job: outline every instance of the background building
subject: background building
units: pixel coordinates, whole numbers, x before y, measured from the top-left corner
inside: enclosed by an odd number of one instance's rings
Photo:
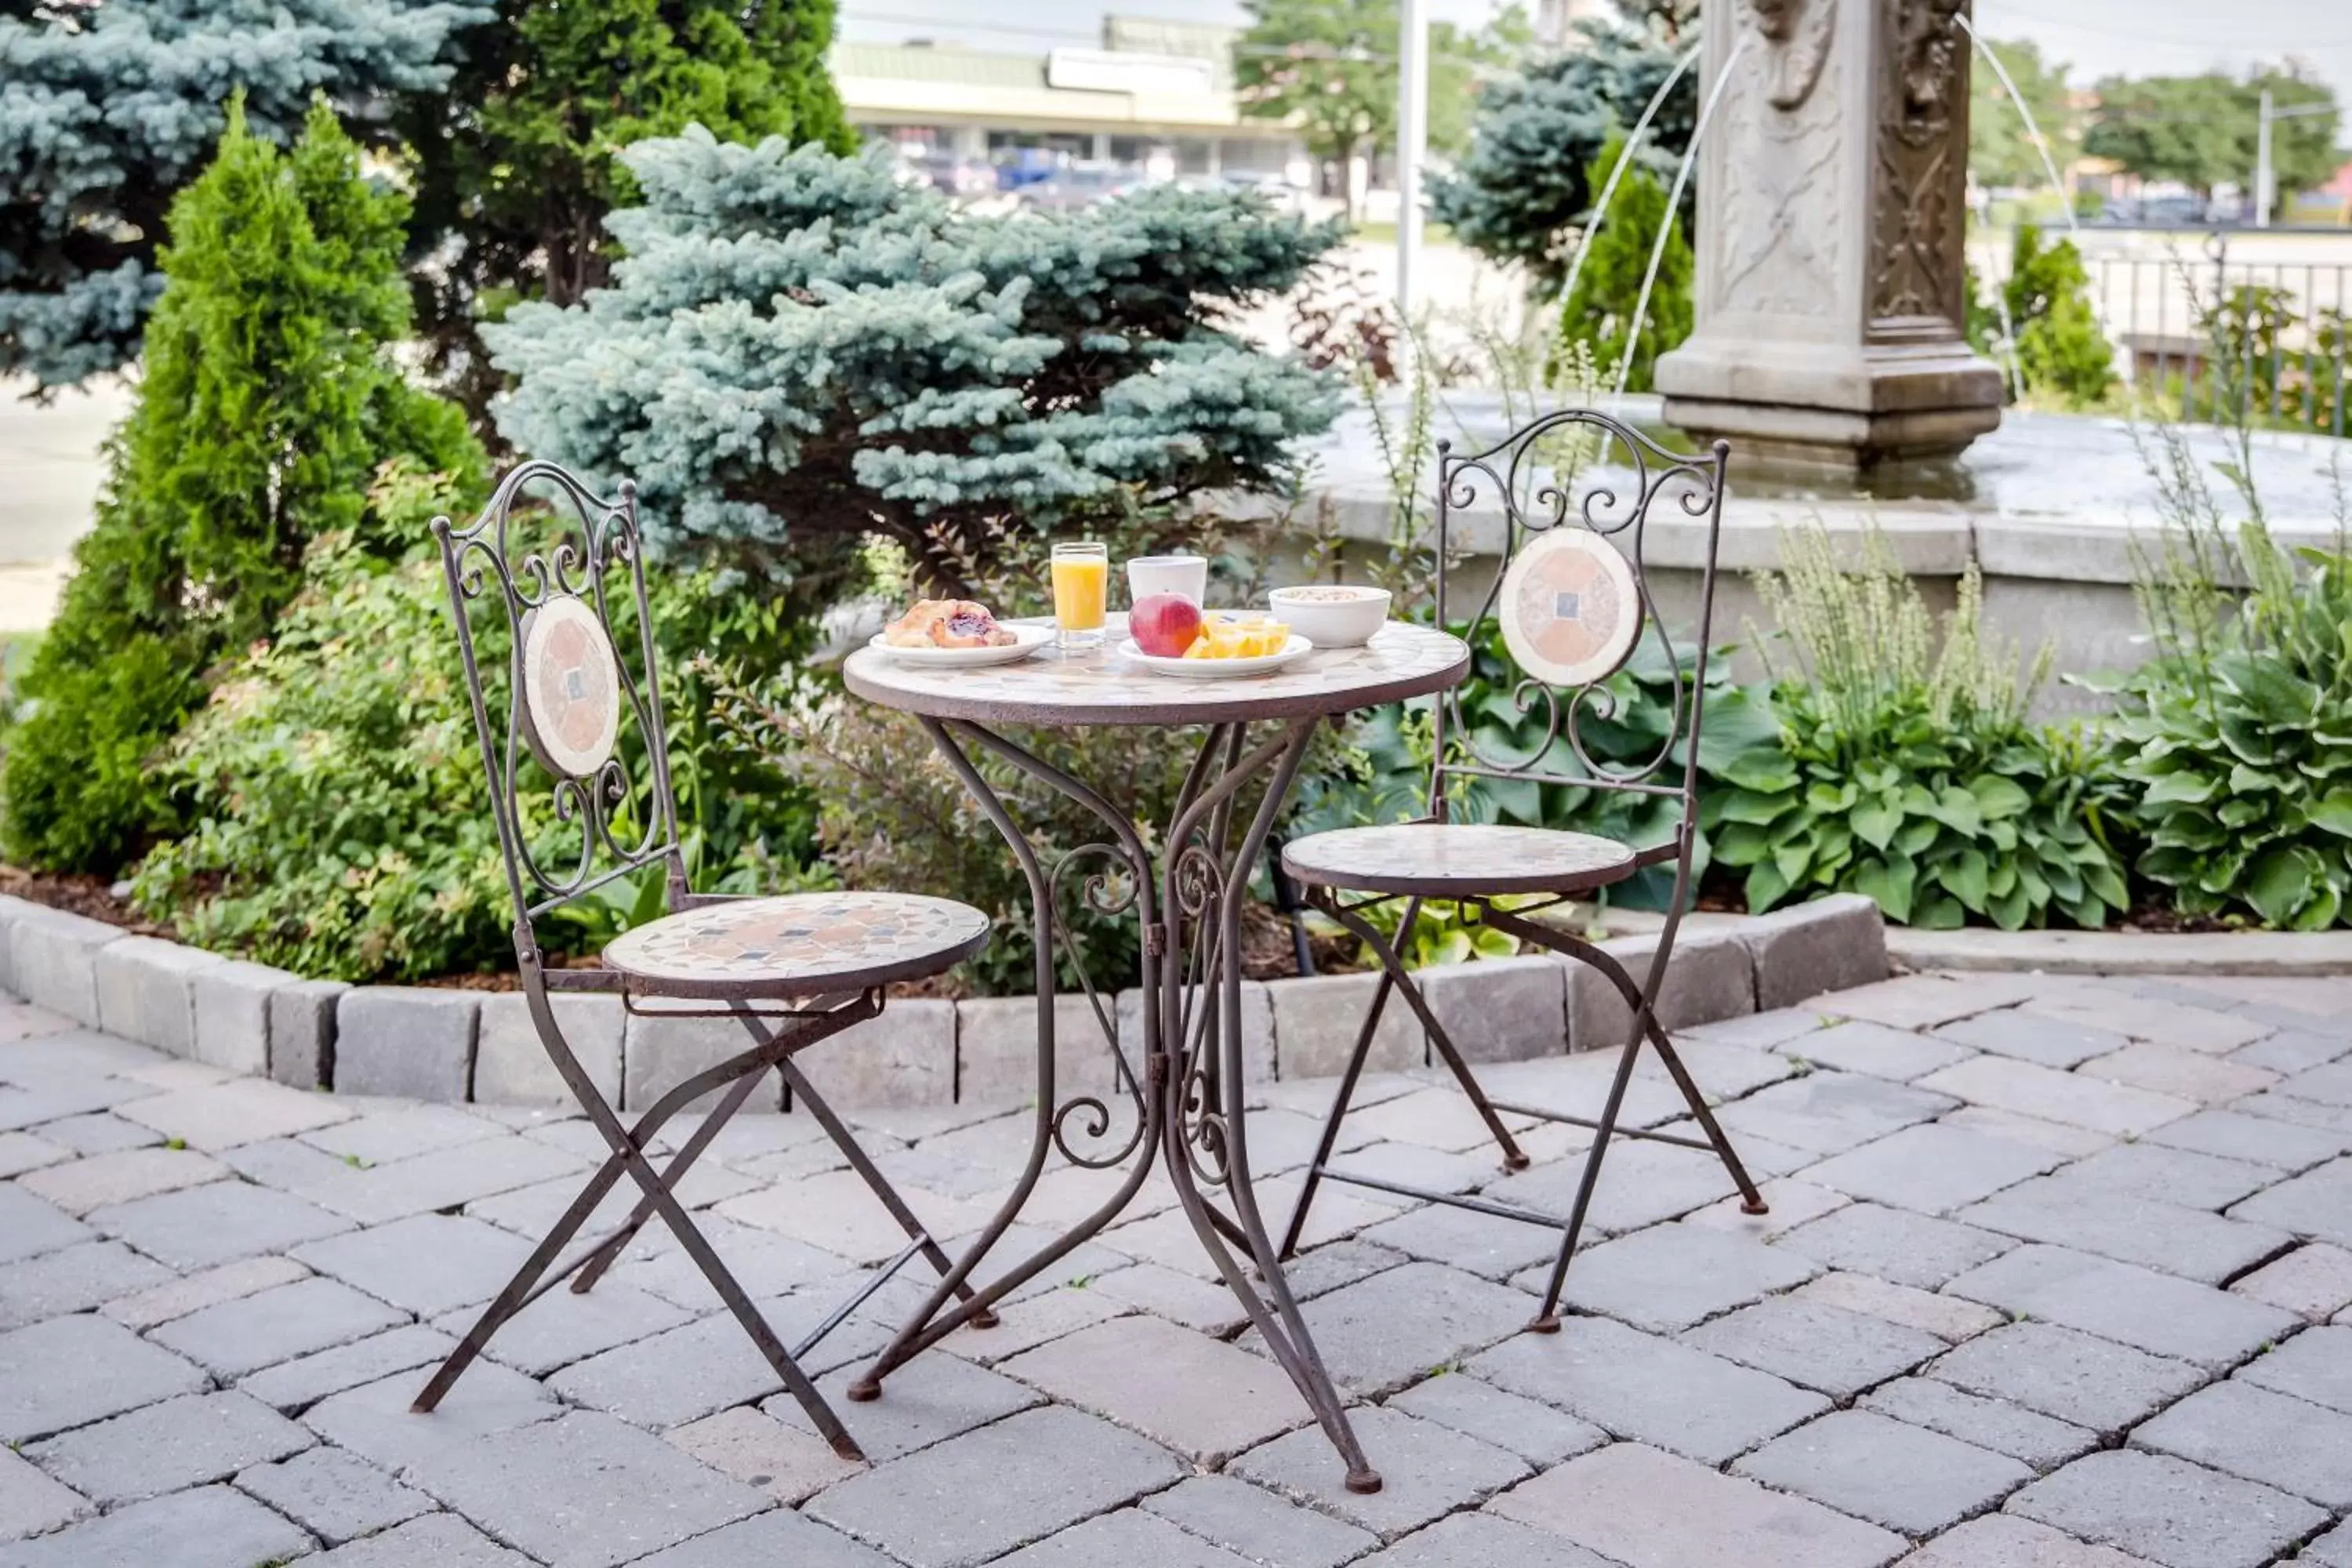
[[[1108,16],[1100,48],[1056,47],[1042,53],[984,50],[942,39],[888,44],[843,42],[833,51],[832,68],[848,116],[870,136],[892,142],[915,157],[1022,171],[1005,183],[1041,173],[1051,162],[1081,160],[1126,165],[1143,177],[1230,176],[1306,185],[1313,171],[1298,139],[1273,121],[1245,119],[1232,87],[1231,47],[1238,29],[1207,23]]]

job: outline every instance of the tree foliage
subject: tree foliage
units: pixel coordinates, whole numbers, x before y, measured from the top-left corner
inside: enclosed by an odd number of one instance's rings
[[[1646,168],[1629,167],[1597,232],[1562,309],[1560,329],[1562,342],[1589,343],[1595,363],[1612,386],[1629,341],[1634,337],[1636,310],[1643,307],[1642,287],[1661,228],[1670,229],[1641,320],[1626,384],[1628,390],[1649,391],[1658,356],[1680,344],[1693,331],[1695,253],[1670,210],[1665,187]],[[1587,183],[1598,187],[1622,150],[1622,137],[1612,137],[1586,173]]]
[[[846,152],[856,145],[824,63],[833,33],[834,0],[612,0],[589,7],[559,0],[496,0],[496,18],[463,35],[463,59],[446,90],[411,95],[398,121],[416,156],[417,206],[411,237],[421,317],[436,363],[478,411],[496,386],[474,331],[480,319],[497,319],[518,298],[572,304],[608,280],[613,250],[602,226],[611,207],[634,199],[634,187],[616,153],[627,143],[701,124],[721,139],[751,142],[772,134]]]
[[[1265,486],[1287,472],[1294,438],[1328,426],[1335,401],[1322,376],[1249,347],[1217,323],[1288,288],[1336,238],[1336,227],[1268,216],[1255,196],[1156,188],[1076,213],[976,216],[896,180],[887,157],[845,158],[773,139],[748,148],[698,131],[636,144],[623,156],[646,201],[611,216],[627,257],[581,307],[527,304],[486,333],[499,365],[520,378],[499,427],[517,447],[593,473],[636,478],[663,544],[698,543],[767,577],[821,572],[869,532],[897,539],[933,578],[959,581],[1008,529],[1076,526],[1208,490]]]
[[[1610,138],[1630,129],[1689,45],[1687,24],[1677,33],[1655,17],[1640,30],[1589,19],[1580,23],[1577,45],[1535,62],[1519,75],[1492,80],[1480,92],[1470,147],[1454,173],[1433,182],[1432,216],[1452,226],[1456,237],[1499,262],[1527,266],[1545,292],[1556,294],[1564,282],[1573,229],[1586,218],[1600,188],[1588,174]],[[1660,109],[1645,138],[1639,159],[1669,177],[1692,136],[1697,106],[1696,81],[1687,73]]]
[[[2335,142],[2341,123],[2332,90],[2325,83],[2288,69],[2258,70],[2242,81],[2221,72],[2101,82],[2099,114],[2084,141],[2085,152],[2113,160],[2145,180],[2179,182],[2207,198],[2221,184],[2251,185],[2257,165],[2260,94],[2267,88],[2277,109],[2330,104],[2330,111],[2276,121],[2273,129],[2273,166],[2278,192],[2290,195],[2323,182],[2339,163]]]
[[[215,161],[173,204],[159,265],[165,281],[148,328],[138,403],[110,447],[110,473],[94,529],[76,549],[76,571],[23,688],[32,710],[7,738],[4,836],[12,858],[48,868],[110,871],[167,820],[166,803],[146,764],[202,692],[205,672],[223,651],[261,636],[299,584],[304,546],[313,535],[343,530],[381,545],[366,495],[380,462],[404,455],[428,469],[480,477],[481,455],[457,408],[414,390],[390,353],[409,328],[408,295],[399,263],[405,201],[361,179],[358,148],[320,100],[293,150],[283,153],[253,131],[233,102]]]
[[[315,93],[350,111],[362,132],[380,141],[387,127],[368,118],[390,93],[435,91],[447,84],[449,37],[458,27],[488,13],[464,0],[113,0],[99,5],[15,1],[0,7],[0,372],[25,373],[53,387],[122,366],[135,354],[146,318],[163,285],[154,261],[173,197],[210,156],[232,94],[244,93],[247,134],[281,143],[293,138]]]
[[[1315,157],[1341,163],[1394,145],[1399,92],[1399,10],[1397,0],[1244,0],[1250,25],[1238,41],[1234,64],[1236,88],[1247,113],[1295,122]],[[1472,35],[1447,22],[1431,23],[1427,140],[1435,150],[1454,150],[1466,141],[1474,73],[1481,66],[1496,64],[1523,49],[1528,32],[1523,11],[1511,5],[1483,34]]]
[[[1969,167],[1976,181],[1990,187],[2047,188],[2050,174],[2019,106],[1990,65],[1979,54],[1972,58]],[[2079,150],[2070,102],[2066,64],[2045,59],[2033,39],[1987,40],[1987,47],[1999,58],[2049,145],[2053,164],[2063,172]]]

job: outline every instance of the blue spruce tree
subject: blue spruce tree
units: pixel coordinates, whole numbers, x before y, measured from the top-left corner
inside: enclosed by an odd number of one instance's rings
[[[1433,184],[1432,217],[1453,226],[1456,237],[1498,262],[1524,264],[1546,298],[1559,294],[1568,264],[1566,240],[1599,195],[1587,173],[1611,139],[1629,130],[1696,37],[1695,26],[1675,26],[1654,13],[1639,27],[1593,18],[1578,23],[1579,38],[1569,49],[1534,62],[1519,76],[1495,80],[1482,90],[1473,124],[1471,148],[1455,171]],[[1692,134],[1697,102],[1695,71],[1685,75],[1660,110],[1644,139],[1640,159],[1670,177]]]
[[[1216,489],[1265,488],[1287,473],[1296,438],[1328,426],[1336,392],[1319,374],[1252,348],[1218,323],[1289,288],[1337,237],[1337,228],[1269,216],[1254,197],[1159,188],[1067,215],[975,216],[896,180],[887,157],[844,158],[815,145],[722,143],[699,129],[638,143],[622,158],[644,199],[607,220],[626,256],[579,308],[527,303],[483,332],[498,366],[519,380],[498,411],[499,432],[520,451],[640,481],[657,537],[773,578],[836,566],[866,534],[897,539],[934,579],[952,583],[1010,527],[1080,527]]]
[[[126,363],[136,354],[146,317],[163,288],[153,261],[174,196],[209,160],[225,125],[225,105],[241,89],[252,133],[282,145],[298,135],[314,94],[326,93],[364,134],[391,93],[436,89],[447,80],[446,57],[454,30],[490,13],[464,0],[107,0],[102,5],[12,3],[0,6],[0,373],[26,373],[46,385],[68,384]]]

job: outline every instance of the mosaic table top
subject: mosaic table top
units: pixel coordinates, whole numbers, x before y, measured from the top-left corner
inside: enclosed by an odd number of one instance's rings
[[[658,994],[690,997],[798,994],[824,989],[851,989],[940,972],[976,951],[988,935],[988,919],[979,910],[953,900],[892,892],[837,891],[730,900],[677,913],[628,931],[603,950],[604,964],[648,984],[642,988]]]
[[[1432,628],[1391,620],[1362,647],[1317,650],[1297,664],[1266,674],[1220,680],[1191,680],[1158,674],[1118,655],[1114,647],[1126,637],[1125,616],[1112,616],[1102,651],[1073,658],[1057,658],[1050,652],[1018,663],[974,669],[927,668],[900,665],[870,647],[853,653],[845,667],[845,684],[858,696],[884,706],[938,718],[1045,725],[1110,724],[1209,724],[1332,714],[1451,688],[1467,673],[1470,650],[1459,638]]]
[[[1499,825],[1412,823],[1335,830],[1308,836],[1285,846],[1284,865],[1293,877],[1314,885],[1372,892],[1435,893],[1575,892],[1619,881],[1634,868],[1634,850],[1605,837],[1560,830]]]

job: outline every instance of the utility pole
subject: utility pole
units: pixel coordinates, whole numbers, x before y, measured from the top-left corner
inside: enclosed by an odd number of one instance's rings
[[[2254,225],[2258,229],[2270,227],[2273,202],[2273,101],[2271,90],[2265,87],[2260,93],[2254,201]]]
[[[2278,121],[2333,113],[2336,107],[2331,100],[2283,109],[2275,108],[2271,89],[2264,88],[2260,92],[2255,184],[2255,227],[2267,228],[2271,225],[2275,183],[2273,148],[2273,124]]]
[[[1422,279],[1419,276],[1423,232],[1421,176],[1427,142],[1428,38],[1426,0],[1402,0],[1400,5],[1399,92],[1396,159],[1399,200],[1397,307],[1403,324],[1410,331],[1419,308]]]

